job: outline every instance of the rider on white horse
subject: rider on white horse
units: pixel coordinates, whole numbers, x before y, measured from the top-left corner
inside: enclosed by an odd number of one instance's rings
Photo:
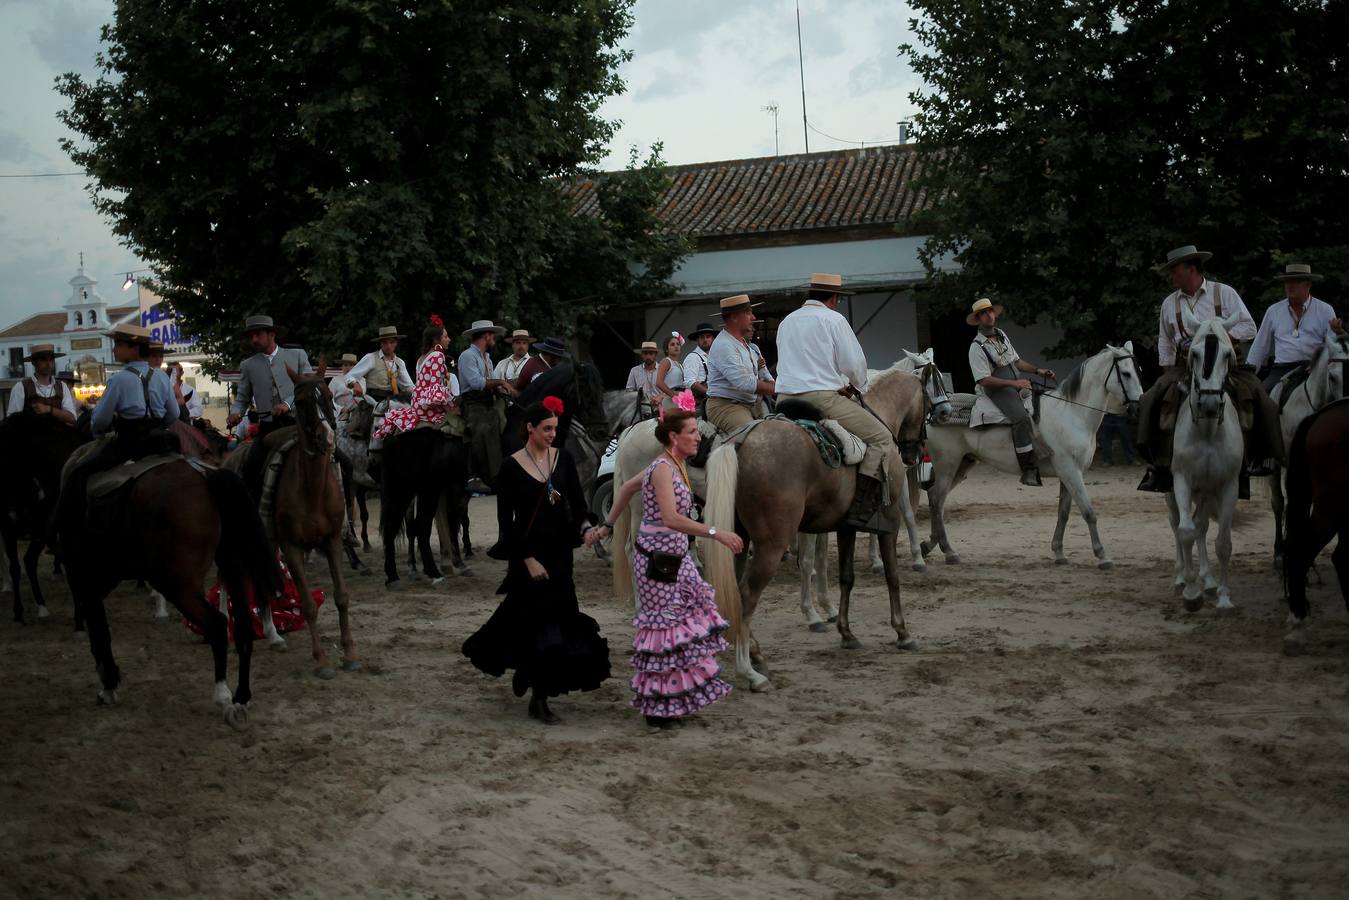
[[[1006,334],[995,326],[1004,308],[987,298],[980,298],[973,303],[966,322],[979,328],[968,353],[969,366],[976,384],[976,400],[971,415],[971,428],[1004,420],[1010,424],[1014,451],[1021,470],[1020,483],[1030,486],[1041,486],[1041,482],[1033,440],[1034,430],[1030,414],[1025,407],[1024,398],[1029,396],[1032,384],[1017,373],[1032,374],[1054,380],[1056,375],[1052,370],[1036,367],[1019,356]]]
[[[1313,281],[1320,281],[1324,276],[1312,273],[1309,264],[1287,264],[1284,274],[1275,276],[1274,280],[1283,282],[1286,299],[1272,305],[1267,309],[1255,339],[1246,357],[1247,364],[1261,370],[1273,354],[1273,361],[1263,379],[1263,386],[1268,393],[1288,374],[1299,369],[1305,370],[1314,353],[1321,347],[1329,331],[1341,332],[1342,323],[1331,306],[1311,295]]]
[[[1178,384],[1184,378],[1189,347],[1194,336],[1183,315],[1187,310],[1200,323],[1214,318],[1229,321],[1228,335],[1234,347],[1257,336],[1255,324],[1241,297],[1233,287],[1205,278],[1203,265],[1213,254],[1190,245],[1171,250],[1165,262],[1155,268],[1156,273],[1168,276],[1175,289],[1162,303],[1159,317],[1158,362],[1166,370],[1143,396],[1136,445],[1151,465],[1138,490],[1166,492],[1170,490],[1171,439],[1162,417],[1173,418],[1180,403]],[[1244,419],[1250,415],[1249,428],[1244,428],[1247,461],[1283,457],[1283,441],[1279,432],[1278,413],[1254,373],[1234,366],[1228,377],[1237,411]],[[1249,498],[1248,475],[1269,473],[1242,471],[1239,497]]]
[[[896,445],[888,429],[870,410],[849,398],[867,390],[867,365],[865,355],[847,319],[836,310],[841,295],[853,293],[843,289],[839,274],[812,274],[805,304],[785,317],[778,328],[777,343],[779,356],[777,385],[779,402],[791,398],[802,400],[817,408],[823,417],[837,420],[843,427],[866,443],[866,451],[858,470],[856,491],[844,521],[849,527],[866,528],[884,500],[884,484],[888,479],[887,462]]]

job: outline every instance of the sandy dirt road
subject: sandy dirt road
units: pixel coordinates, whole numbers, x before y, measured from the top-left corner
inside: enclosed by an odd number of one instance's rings
[[[1114,571],[1096,570],[1080,519],[1069,526],[1069,567],[1055,567],[1049,547],[1057,489],[1022,489],[1012,479],[979,472],[952,496],[949,527],[965,562],[902,575],[906,616],[922,650],[895,651],[880,579],[863,573],[853,610],[862,651],[841,651],[836,633],[808,633],[797,607],[797,573],[784,566],[755,621],[778,690],[764,695],[738,690],[675,734],[649,734],[627,705],[628,608],[609,598],[609,570],[588,554],[578,558],[579,594],[610,640],[615,677],[599,691],[556,701],[563,725],[549,729],[528,720],[506,681],[482,676],[459,655],[460,642],[489,615],[503,566],[477,554],[474,576],[387,594],[378,575],[354,580],[356,637],[366,670],[325,683],[313,677],[302,633],[285,654],[258,649],[251,727],[232,733],[211,707],[210,651],[178,623],[153,623],[147,599],[124,587],[109,605],[124,681],[118,708],[95,708],[96,678],[85,640],[72,634],[64,585],[51,585],[52,619],[25,627],[0,624],[5,676],[0,686],[0,895],[19,897],[469,897],[1191,896],[1341,896],[1349,879],[1349,624],[1327,559],[1313,599],[1316,630],[1304,656],[1282,655],[1282,593],[1270,567],[1270,516],[1249,502],[1235,541],[1234,618],[1184,614],[1170,592],[1172,542],[1161,497],[1133,492],[1139,469],[1100,469],[1089,475]],[[490,500],[473,504],[478,547],[490,543]],[[320,615],[326,641],[336,645],[336,614],[330,604]]]

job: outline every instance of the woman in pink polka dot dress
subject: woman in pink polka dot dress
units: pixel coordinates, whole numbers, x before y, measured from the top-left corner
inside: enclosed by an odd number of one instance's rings
[[[667,449],[642,473],[620,487],[612,508],[621,510],[639,489],[642,494],[642,521],[632,558],[633,574],[639,597],[639,609],[634,621],[632,703],[653,727],[666,728],[729,694],[731,686],[719,676],[720,668],[716,654],[728,647],[722,633],[729,627],[716,608],[712,586],[699,575],[691,555],[691,536],[710,537],[737,553],[743,551],[743,542],[737,534],[719,532],[689,517],[693,502],[683,462],[696,452],[700,439],[696,419],[690,411],[666,412],[655,433]],[[682,555],[674,582],[653,579],[647,571],[652,552]]]
[[[374,433],[376,439],[383,440],[394,434],[409,431],[423,423],[439,425],[444,419],[453,397],[447,389],[447,369],[445,357],[439,344],[433,343],[418,367],[411,405],[390,410]],[[443,326],[438,330],[443,334]]]

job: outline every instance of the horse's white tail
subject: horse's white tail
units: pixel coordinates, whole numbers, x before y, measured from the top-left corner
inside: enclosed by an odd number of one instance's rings
[[[738,454],[735,445],[724,445],[712,453],[707,465],[707,497],[704,509],[704,517],[707,524],[730,534],[735,528],[735,506],[738,477]],[[714,589],[716,602],[721,615],[729,624],[729,638],[738,645],[743,641],[741,599],[736,576],[734,557],[725,546],[715,541],[709,541],[705,549],[707,577]]]
[[[611,510],[610,516],[614,518],[615,524],[610,543],[610,553],[612,554],[613,578],[615,597],[623,601],[631,602],[633,598],[633,583],[630,560],[629,545],[634,536],[632,509],[634,501],[630,501],[620,510]],[[622,454],[615,461],[613,483],[615,495],[633,474],[625,471]]]

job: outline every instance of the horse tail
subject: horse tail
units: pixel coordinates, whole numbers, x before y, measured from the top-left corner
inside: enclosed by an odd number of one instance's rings
[[[704,509],[705,523],[727,533],[734,531],[736,522],[735,508],[739,465],[737,447],[729,444],[719,448],[712,453],[707,464],[707,497]],[[722,616],[729,624],[729,636],[737,644],[743,640],[741,598],[738,586],[733,555],[725,546],[715,541],[709,541],[704,549],[706,558],[708,579],[714,589],[717,606]]]
[[[613,580],[615,597],[621,600],[631,600],[633,596],[633,582],[629,549],[630,541],[634,539],[634,518],[632,508],[635,501],[631,500],[620,510],[610,510],[615,523],[610,543],[610,552],[613,558]],[[629,473],[624,464],[624,456],[620,451],[616,459],[612,483],[616,494],[621,488],[635,473]]]
[[[1284,588],[1291,612],[1300,620],[1309,614],[1305,591],[1306,572],[1313,560],[1307,558],[1306,546],[1312,506],[1311,469],[1305,460],[1308,431],[1319,416],[1314,414],[1305,418],[1299,425],[1287,454],[1288,464],[1285,491],[1285,535]]]
[[[208,492],[220,520],[221,536],[215,559],[223,576],[242,576],[252,583],[256,597],[260,600],[280,595],[284,586],[276,556],[256,507],[241,477],[232,470],[216,469],[206,475]]]

